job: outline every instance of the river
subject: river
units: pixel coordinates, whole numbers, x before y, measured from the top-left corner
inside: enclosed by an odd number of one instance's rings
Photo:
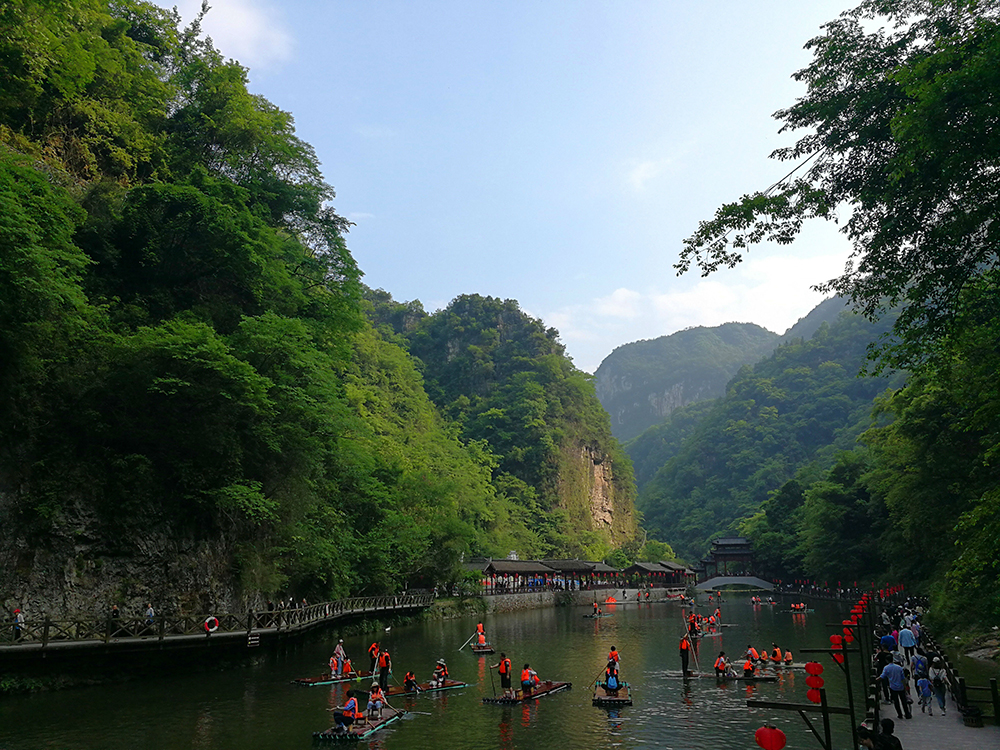
[[[481,698],[494,695],[489,667],[498,657],[477,657],[459,647],[473,632],[476,620],[424,621],[377,634],[391,652],[396,680],[409,668],[426,681],[437,659],[446,658],[452,678],[472,683],[468,688],[434,695],[394,698],[391,702],[415,712],[359,745],[388,750],[591,748],[756,748],[752,733],[767,720],[787,733],[789,749],[819,747],[796,712],[746,708],[746,698],[806,703],[805,672],[791,670],[776,683],[719,685],[714,679],[682,680],[669,673],[680,668],[678,645],[684,610],[675,602],[618,606],[613,618],[585,619],[586,607],[560,607],[486,616],[484,621],[490,640],[513,660],[516,675],[527,661],[543,679],[573,682],[573,688],[517,707],[482,705]],[[249,664],[184,676],[170,675],[145,680],[0,699],[0,750],[143,748],[147,750],[282,750],[312,746],[311,733],[330,726],[328,708],[344,703],[347,686],[296,687],[291,679],[323,673],[336,639],[330,634],[264,653]],[[722,607],[724,622],[736,625],[723,629],[721,637],[703,640],[700,663],[707,672],[720,648],[735,656],[748,646],[791,648],[797,662],[807,661],[800,649],[824,646],[832,629],[826,624],[841,621],[846,605],[824,601],[811,603],[814,613],[788,614],[788,600],[776,607],[752,607],[746,594],[730,594]],[[615,711],[591,706],[592,685],[612,644],[622,653],[622,677],[633,686],[634,705]],[[845,680],[829,656],[822,658],[830,705],[847,706]],[[345,638],[348,654],[367,667],[365,652],[375,635]],[[846,717],[834,717],[835,744],[847,748],[851,741]]]

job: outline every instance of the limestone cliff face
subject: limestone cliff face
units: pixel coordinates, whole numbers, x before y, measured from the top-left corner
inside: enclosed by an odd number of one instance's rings
[[[569,441],[562,447],[561,458],[559,492],[561,506],[569,513],[571,524],[576,528],[596,533],[604,542],[612,546],[618,546],[634,537],[637,526],[634,508],[635,488],[630,465],[624,456],[617,459],[598,447],[577,441]]]
[[[224,542],[201,539],[149,518],[144,532],[110,545],[108,531],[94,515],[79,507],[71,507],[43,537],[33,534],[31,529],[18,524],[11,497],[0,492],[0,603],[8,612],[19,606],[30,620],[47,615],[57,618],[105,616],[113,603],[118,605],[124,617],[141,617],[149,603],[162,614],[199,614],[211,612],[242,612],[251,604],[240,596],[234,572],[233,555]]]

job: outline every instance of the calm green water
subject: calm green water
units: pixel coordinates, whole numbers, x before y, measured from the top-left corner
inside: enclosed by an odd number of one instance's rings
[[[684,610],[672,602],[621,606],[612,618],[585,619],[586,607],[557,608],[491,616],[484,620],[490,639],[510,656],[517,672],[526,660],[545,679],[571,681],[574,688],[515,708],[481,704],[481,698],[494,694],[488,667],[499,657],[478,657],[458,649],[475,628],[472,619],[398,626],[380,638],[392,653],[397,680],[409,668],[426,681],[437,658],[446,658],[452,677],[472,683],[468,688],[436,695],[393,699],[393,705],[421,712],[395,723],[360,746],[397,750],[440,750],[444,748],[698,748],[756,748],[752,733],[767,720],[785,730],[789,749],[819,747],[795,712],[747,709],[746,698],[805,702],[805,672],[790,672],[777,683],[718,685],[714,679],[683,681],[667,673],[681,668],[677,648]],[[143,748],[147,750],[213,749],[270,750],[313,747],[311,733],[329,727],[328,709],[345,701],[346,686],[304,688],[290,685],[292,678],[322,674],[335,642],[332,638],[299,644],[288,651],[263,654],[254,664],[222,671],[0,700],[0,750]],[[733,595],[722,605],[724,620],[738,626],[724,629],[722,638],[705,639],[699,661],[707,672],[719,649],[742,654],[748,642],[759,648],[775,642],[804,662],[801,648],[825,646],[830,629],[825,624],[842,619],[840,604],[815,602],[816,612],[798,616],[777,611],[788,606],[752,608],[746,595]],[[634,706],[615,711],[591,706],[591,686],[612,643],[622,652],[622,677],[633,685]],[[830,704],[847,705],[844,680],[828,656],[824,662]],[[349,653],[359,665],[374,635],[344,640]],[[837,719],[833,729],[839,746],[850,747],[847,719]]]

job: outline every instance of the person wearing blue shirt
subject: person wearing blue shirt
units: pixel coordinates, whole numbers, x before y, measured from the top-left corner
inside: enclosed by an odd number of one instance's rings
[[[893,663],[887,664],[884,668],[878,679],[887,683],[892,701],[899,719],[911,719],[912,717],[905,691],[907,684],[907,675],[901,664],[903,655],[896,653]]]
[[[892,634],[887,632],[880,640],[880,645],[884,647],[891,652],[896,651],[896,641]]]
[[[908,628],[902,628],[899,632],[899,645],[903,650],[907,665],[913,657],[915,652],[916,640],[912,631]]]

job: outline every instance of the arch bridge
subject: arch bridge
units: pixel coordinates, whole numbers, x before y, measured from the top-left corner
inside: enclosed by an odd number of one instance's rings
[[[702,591],[706,591],[715,589],[729,585],[744,585],[749,587],[770,590],[774,590],[774,584],[755,576],[715,576],[696,585],[697,590]]]

